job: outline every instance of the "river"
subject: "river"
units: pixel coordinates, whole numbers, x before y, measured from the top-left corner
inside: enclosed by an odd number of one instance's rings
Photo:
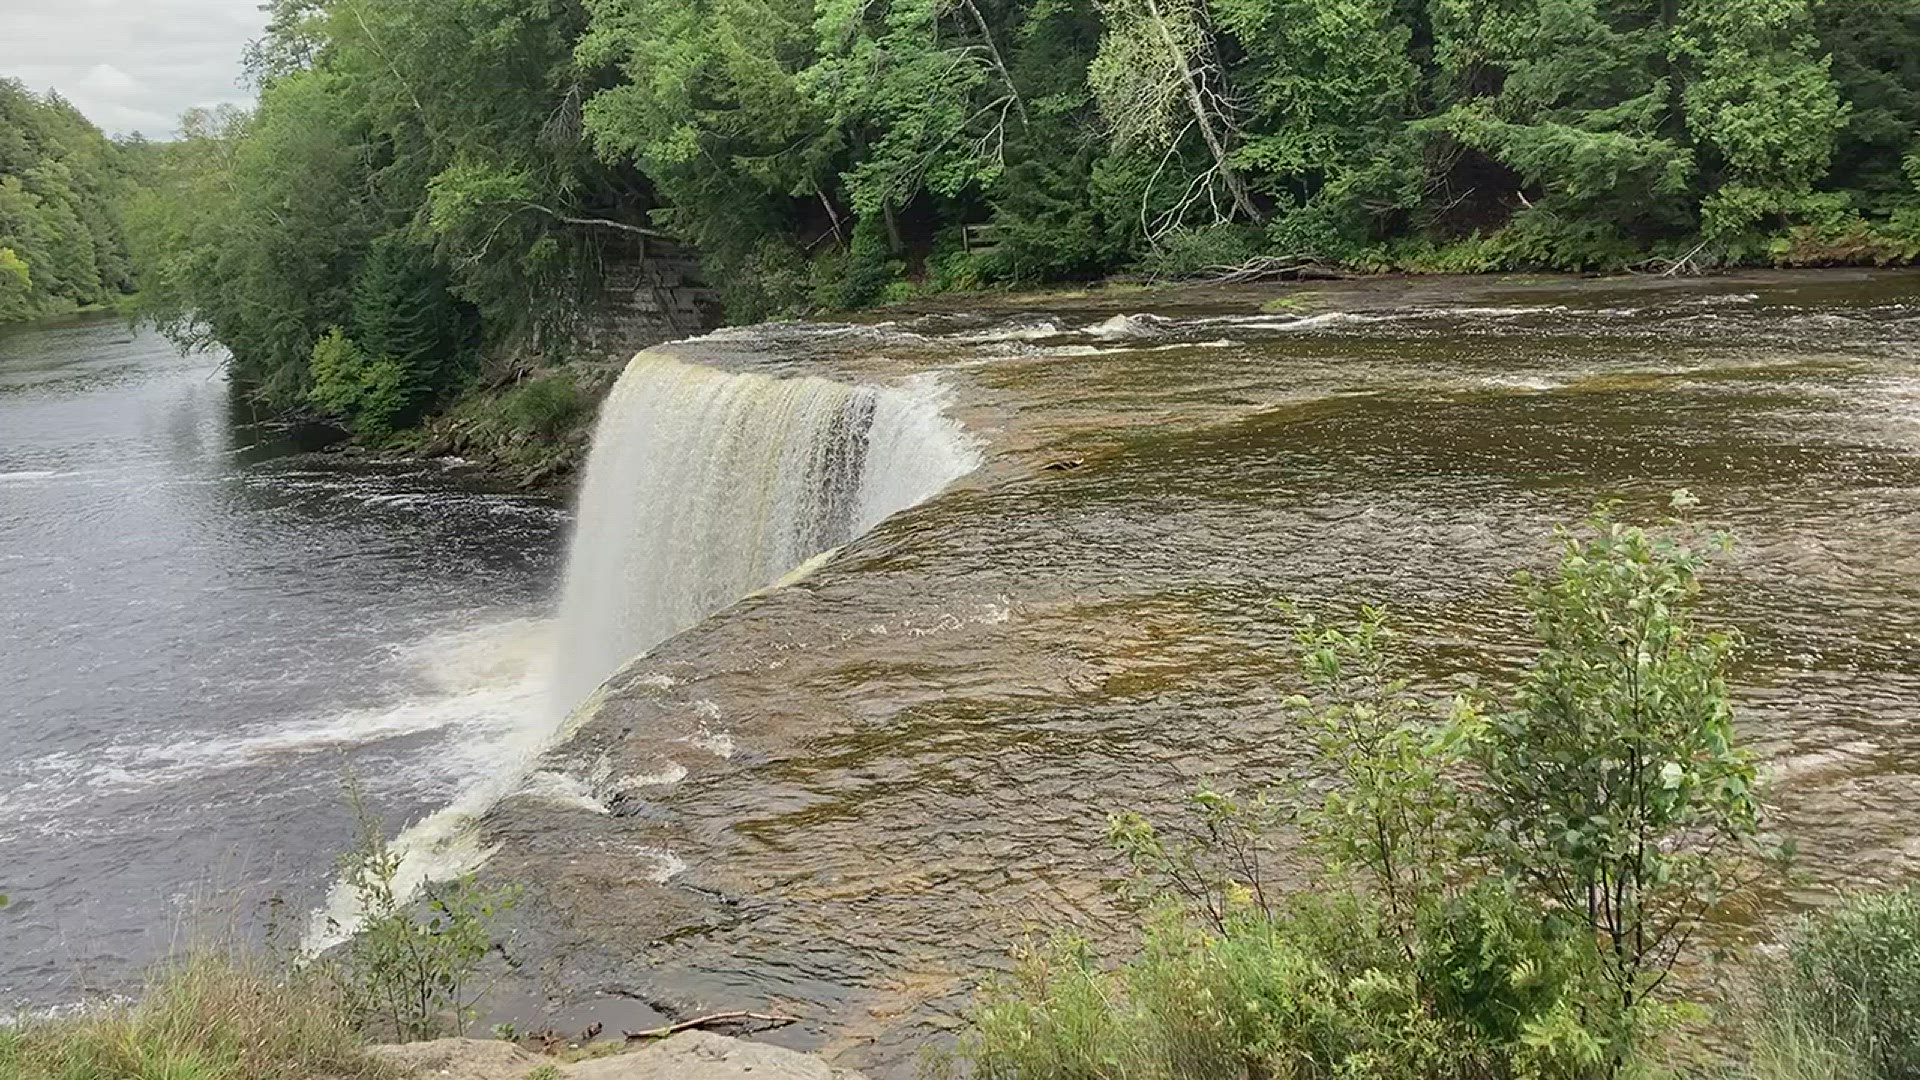
[[[1303,737],[1280,702],[1296,690],[1283,599],[1334,611],[1377,600],[1394,612],[1408,672],[1441,693],[1462,673],[1497,687],[1525,657],[1528,627],[1511,578],[1553,558],[1552,530],[1615,498],[1632,517],[1660,517],[1674,488],[1692,489],[1702,525],[1734,532],[1738,549],[1712,574],[1710,614],[1747,638],[1734,679],[1743,726],[1767,757],[1778,827],[1800,840],[1808,883],[1775,890],[1734,936],[1763,936],[1837,884],[1900,880],[1920,855],[1920,368],[1920,276],[1837,273],[1674,281],[1382,281],[1298,289],[1115,294],[925,312],[852,327],[801,325],[730,331],[665,351],[730,371],[820,374],[879,385],[933,377],[980,446],[983,466],[939,496],[890,518],[792,587],[754,596],[664,644],[616,678],[609,698],[547,766],[586,797],[509,799],[486,822],[492,874],[527,886],[513,954],[557,1021],[775,1006],[808,1018],[775,1036],[884,1076],[910,1076],[922,1047],[956,1024],[973,983],[1034,934],[1069,925],[1117,946],[1116,859],[1104,845],[1107,814],[1134,808],[1176,822],[1180,798],[1202,781],[1240,787],[1311,778]]]
[[[159,336],[98,317],[0,331],[0,890],[15,902],[0,913],[0,1003],[19,1009],[136,989],[144,965],[196,936],[262,931],[277,896],[296,923],[315,902],[356,830],[345,781],[352,774],[390,830],[439,806],[496,769],[525,712],[543,693],[548,633],[546,604],[564,547],[565,510],[552,499],[488,490],[453,463],[375,467],[308,452],[286,432],[256,424],[229,390],[217,355],[181,355]]]
[[[776,1036],[885,1076],[910,1076],[921,1047],[956,1024],[971,986],[1031,933],[1070,924],[1107,939],[1117,924],[1105,815],[1128,808],[1170,817],[1193,785],[1312,778],[1282,699],[1293,693],[1283,598],[1332,609],[1380,600],[1395,612],[1410,673],[1439,692],[1464,673],[1496,686],[1525,658],[1526,624],[1510,579],[1552,558],[1551,530],[1610,498],[1647,517],[1685,486],[1739,547],[1712,575],[1711,614],[1747,637],[1735,679],[1742,723],[1767,756],[1779,827],[1800,839],[1808,882],[1776,890],[1736,934],[1758,937],[1838,884],[1899,880],[1920,861],[1920,275],[1835,272],[1686,281],[1426,280],[983,301],[856,322],[745,328],[667,347],[630,371],[604,421],[585,512],[604,551],[575,555],[566,634],[583,608],[680,631],[622,670],[565,744],[533,762],[566,527],[561,508],[537,497],[489,491],[455,465],[372,468],[303,452],[237,414],[211,357],[183,357],[109,322],[72,324],[0,336],[0,690],[0,886],[25,901],[6,914],[0,989],[39,1002],[123,984],[203,897],[314,896],[353,829],[341,792],[342,751],[392,828],[479,789],[510,797],[472,802],[489,878],[522,886],[499,1015],[523,1026],[631,1025],[708,1008],[783,1007],[807,1018]],[[939,403],[979,466],[938,490],[962,456],[901,445],[848,466],[850,416],[870,425],[895,402]],[[727,546],[778,549],[786,560],[848,541],[782,588],[745,593],[778,568]],[[818,489],[796,541],[772,510]],[[765,375],[817,381],[769,390]]]

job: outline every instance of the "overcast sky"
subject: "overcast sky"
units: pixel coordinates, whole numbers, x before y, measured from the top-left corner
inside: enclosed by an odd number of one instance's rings
[[[257,0],[0,0],[0,76],[20,79],[35,91],[57,90],[109,134],[143,133],[150,137],[166,137],[175,131],[179,115],[189,107],[248,102],[251,93],[240,86],[242,49],[260,35],[266,18]]]

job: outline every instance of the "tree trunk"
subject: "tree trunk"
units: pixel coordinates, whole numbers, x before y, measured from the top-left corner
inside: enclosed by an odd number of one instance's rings
[[[898,224],[892,203],[888,201],[883,201],[881,209],[884,224],[888,240],[890,254],[898,255],[904,252],[905,246]]]
[[[1157,0],[1146,0],[1146,6],[1170,58],[1179,66],[1186,98],[1202,136],[1237,208],[1250,219],[1257,223],[1265,217],[1253,203],[1245,184],[1231,165],[1225,144],[1215,126],[1216,118],[1206,106],[1198,76],[1167,25]]]
[[[998,48],[989,25],[973,0],[962,0],[962,4],[972,17],[981,32],[990,60],[1010,94],[1023,129],[1028,127],[1029,121],[1025,103],[1016,86]]]

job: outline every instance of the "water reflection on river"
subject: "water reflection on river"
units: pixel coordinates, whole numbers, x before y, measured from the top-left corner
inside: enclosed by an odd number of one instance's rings
[[[954,490],[885,524],[799,586],[751,599],[668,644],[625,674],[623,690],[556,761],[598,800],[515,799],[491,818],[495,872],[532,884],[519,954],[542,988],[571,1003],[622,999],[747,1007],[784,1000],[817,1019],[786,1034],[886,1075],[910,1073],[915,1046],[952,1019],[971,980],[1037,924],[1109,925],[1104,815],[1125,807],[1164,813],[1206,777],[1249,783],[1299,774],[1302,741],[1276,702],[1291,692],[1275,598],[1390,604],[1423,676],[1441,685],[1459,670],[1498,681],[1522,655],[1524,623],[1509,578],[1549,555],[1549,530],[1611,497],[1649,515],[1679,486],[1697,493],[1703,519],[1739,535],[1739,551],[1715,577],[1715,611],[1749,639],[1737,678],[1744,725],[1772,756],[1783,823],[1801,841],[1817,884],[1908,876],[1920,854],[1920,655],[1920,277],[1821,274],[1708,282],[1388,283],[1325,287],[1257,312],[1276,292],[1062,302],[1049,310],[925,315],[873,326],[735,332],[680,351],[707,362],[886,379],[933,369],[954,390],[953,408],[987,444],[988,465]],[[1082,457],[1076,471],[1039,466]]]
[[[449,463],[373,467],[307,453],[284,432],[256,425],[230,393],[217,356],[182,356],[159,337],[101,317],[0,331],[0,890],[15,902],[0,913],[0,1009],[67,1003],[85,993],[123,993],[138,987],[143,965],[199,931],[259,930],[271,896],[314,902],[356,829],[341,784],[348,765],[392,827],[437,807],[502,765],[498,749],[541,696],[545,606],[565,523],[555,500],[480,488]]]

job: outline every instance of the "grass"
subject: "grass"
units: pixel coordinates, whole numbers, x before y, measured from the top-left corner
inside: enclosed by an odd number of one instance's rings
[[[395,1080],[400,1074],[369,1057],[353,1024],[341,989],[321,970],[282,972],[263,962],[205,950],[158,971],[138,1002],[98,1006],[70,1016],[32,1021],[0,1032],[0,1080]]]
[[[1856,895],[1803,923],[1762,995],[1765,1006],[1752,1044],[1756,1080],[1895,1080],[1920,1075],[1920,891],[1909,889]]]
[[[1777,1007],[1754,1033],[1749,1046],[1747,1075],[1752,1080],[1876,1080],[1877,1075],[1866,1054],[1857,1044],[1794,1010]]]
[[[1308,290],[1295,292],[1267,300],[1259,307],[1262,314],[1305,314],[1313,311],[1320,306],[1322,295],[1317,291]]]

